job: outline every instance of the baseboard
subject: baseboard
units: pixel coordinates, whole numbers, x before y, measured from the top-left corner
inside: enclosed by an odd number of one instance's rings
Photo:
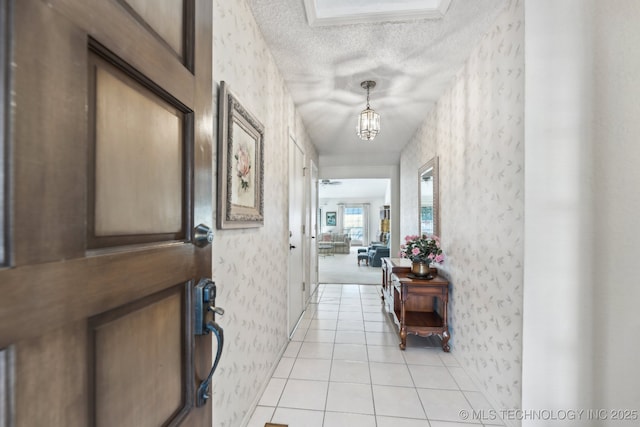
[[[287,337],[287,340],[284,345],[279,352],[276,359],[278,363],[274,363],[267,376],[266,379],[261,386],[257,395],[246,414],[244,416],[240,425],[242,427],[246,427],[248,424],[253,414],[273,375],[288,346],[291,341],[291,337]],[[300,322],[303,318],[309,305],[309,301],[307,301],[305,309],[299,319],[292,333],[293,334],[299,325]],[[316,288],[310,296],[310,298],[319,290],[317,285]]]
[[[249,409],[243,418],[240,426],[245,427],[247,426],[253,414],[273,375],[276,369],[288,346],[291,341],[288,338],[285,344],[279,352],[277,358],[276,357],[277,362],[273,364],[265,380],[259,389],[259,391],[250,406]]]
[[[498,401],[489,391],[485,390],[481,382],[475,373],[468,370],[453,353],[454,349],[452,347],[452,352],[450,353],[454,358],[458,364],[469,377],[476,387],[478,391],[482,393],[492,407],[498,412],[495,414],[499,417],[503,424],[507,427],[521,427],[521,424],[516,422],[515,420],[507,420],[503,419],[500,415],[505,412],[502,411],[501,405]]]

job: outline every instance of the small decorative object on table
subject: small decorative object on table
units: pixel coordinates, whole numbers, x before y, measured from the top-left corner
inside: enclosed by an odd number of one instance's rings
[[[432,235],[424,235],[420,236],[414,235],[409,235],[405,237],[405,243],[401,245],[400,257],[408,258],[412,261],[411,274],[417,278],[430,280],[434,277],[430,271],[430,267],[431,263],[442,263],[444,259],[444,255],[440,245],[440,240],[438,236]]]

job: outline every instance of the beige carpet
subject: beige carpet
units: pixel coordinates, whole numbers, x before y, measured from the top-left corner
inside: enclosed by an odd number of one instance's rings
[[[352,247],[350,254],[339,254],[323,256],[319,256],[318,272],[319,270],[319,283],[330,284],[365,284],[380,285],[382,280],[380,267],[367,267],[363,261],[358,267],[357,260],[357,251],[358,247]]]

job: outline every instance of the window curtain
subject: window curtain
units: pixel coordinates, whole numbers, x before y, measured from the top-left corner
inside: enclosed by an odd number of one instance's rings
[[[336,222],[337,230],[338,234],[344,234],[344,213],[345,205],[343,204],[339,204],[338,207],[337,221]]]
[[[363,211],[363,243],[365,243],[367,247],[370,241],[369,232],[369,226],[370,222],[369,217],[369,212],[370,204],[364,204],[362,205]]]

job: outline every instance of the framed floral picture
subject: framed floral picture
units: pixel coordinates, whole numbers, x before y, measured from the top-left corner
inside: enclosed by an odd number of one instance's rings
[[[264,191],[263,180],[264,152],[263,148],[264,138],[264,127],[249,111],[244,108],[229,89],[229,85],[221,80],[219,89],[218,122],[218,149],[217,214],[217,225],[218,229],[259,227],[264,225]]]

